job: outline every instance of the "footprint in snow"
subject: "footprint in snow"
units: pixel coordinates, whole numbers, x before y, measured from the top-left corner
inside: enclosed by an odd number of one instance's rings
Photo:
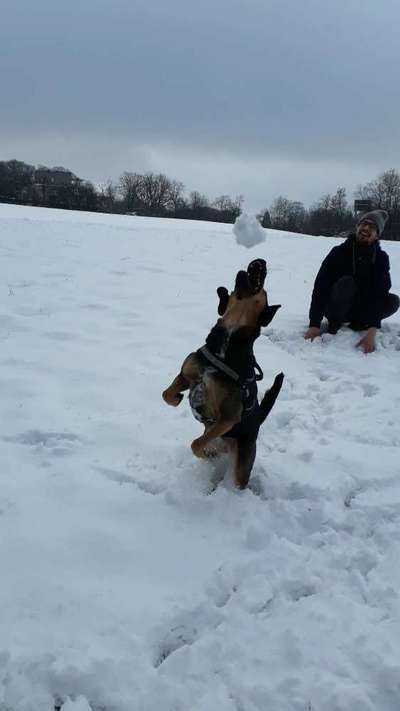
[[[360,383],[361,387],[364,397],[373,397],[373,396],[378,394],[379,392],[379,387],[371,383]]]
[[[30,430],[13,436],[5,436],[1,439],[5,441],[17,443],[34,448],[38,451],[44,449],[52,454],[56,456],[63,456],[72,453],[73,447],[81,441],[79,436],[73,433],[67,432],[48,432],[37,430]]]
[[[138,480],[126,473],[106,467],[96,466],[92,468],[109,480],[121,485],[127,484],[135,486],[146,494],[157,495],[164,492],[165,488],[160,485],[150,481]]]
[[[217,610],[199,606],[193,610],[184,611],[175,616],[171,621],[167,630],[162,634],[160,634],[161,639],[156,646],[153,663],[156,668],[162,664],[174,653],[186,646],[190,646],[195,643],[198,639],[210,630],[214,630],[220,625],[224,618],[223,614]]]
[[[385,332],[384,333],[382,328],[382,332],[379,344],[383,349],[398,351],[400,351],[400,330],[397,334],[389,331]]]

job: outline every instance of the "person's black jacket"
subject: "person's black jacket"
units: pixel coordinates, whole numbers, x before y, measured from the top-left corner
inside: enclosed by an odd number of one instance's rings
[[[309,315],[310,319],[310,327],[320,327],[330,296],[331,289],[336,281],[344,276],[353,276],[357,285],[358,297],[362,300],[364,313],[368,314],[370,326],[380,327],[379,309],[376,308],[379,301],[387,295],[391,286],[389,259],[387,253],[382,250],[378,242],[369,250],[361,250],[355,241],[355,237],[352,233],[342,244],[333,248],[324,260],[315,280]]]

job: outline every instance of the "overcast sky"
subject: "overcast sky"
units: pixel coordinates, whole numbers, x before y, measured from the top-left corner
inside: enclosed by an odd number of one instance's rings
[[[124,171],[157,171],[183,181],[188,191],[197,189],[209,196],[243,194],[247,210],[260,210],[279,194],[308,203],[344,184],[351,199],[355,185],[369,181],[384,169],[400,167],[400,94],[399,90],[400,46],[400,0],[185,0],[2,0],[0,26],[0,159],[16,158],[33,164],[64,165],[82,177],[99,183],[116,178]]]

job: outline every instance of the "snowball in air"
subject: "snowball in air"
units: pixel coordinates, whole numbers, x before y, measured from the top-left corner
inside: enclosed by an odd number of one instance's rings
[[[248,248],[250,248],[265,241],[266,235],[265,231],[260,224],[256,217],[243,213],[237,218],[233,227],[233,232],[236,238],[236,242]]]

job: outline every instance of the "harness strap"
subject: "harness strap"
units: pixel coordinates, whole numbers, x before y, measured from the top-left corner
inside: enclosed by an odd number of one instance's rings
[[[219,370],[223,372],[231,378],[236,382],[240,381],[241,379],[239,374],[227,365],[210,351],[206,346],[202,346],[199,350],[207,360]],[[254,377],[257,382],[263,379],[264,375],[262,370],[254,357],[253,362],[253,366],[256,372],[254,375],[246,379],[246,381],[252,381]]]
[[[207,346],[200,347],[200,351],[207,360],[211,363],[219,370],[223,372],[231,378],[236,382],[240,380],[239,374],[228,366],[208,350]]]
[[[199,350],[206,359],[220,371],[226,374],[233,380],[240,385],[242,393],[243,412],[242,421],[250,417],[253,412],[257,402],[257,387],[254,382],[263,379],[263,372],[254,357],[253,362],[253,366],[256,371],[251,377],[246,378],[244,382],[241,379],[238,373],[228,366],[208,349],[207,346],[203,346]],[[253,382],[255,386],[255,390],[254,392],[252,386]]]

